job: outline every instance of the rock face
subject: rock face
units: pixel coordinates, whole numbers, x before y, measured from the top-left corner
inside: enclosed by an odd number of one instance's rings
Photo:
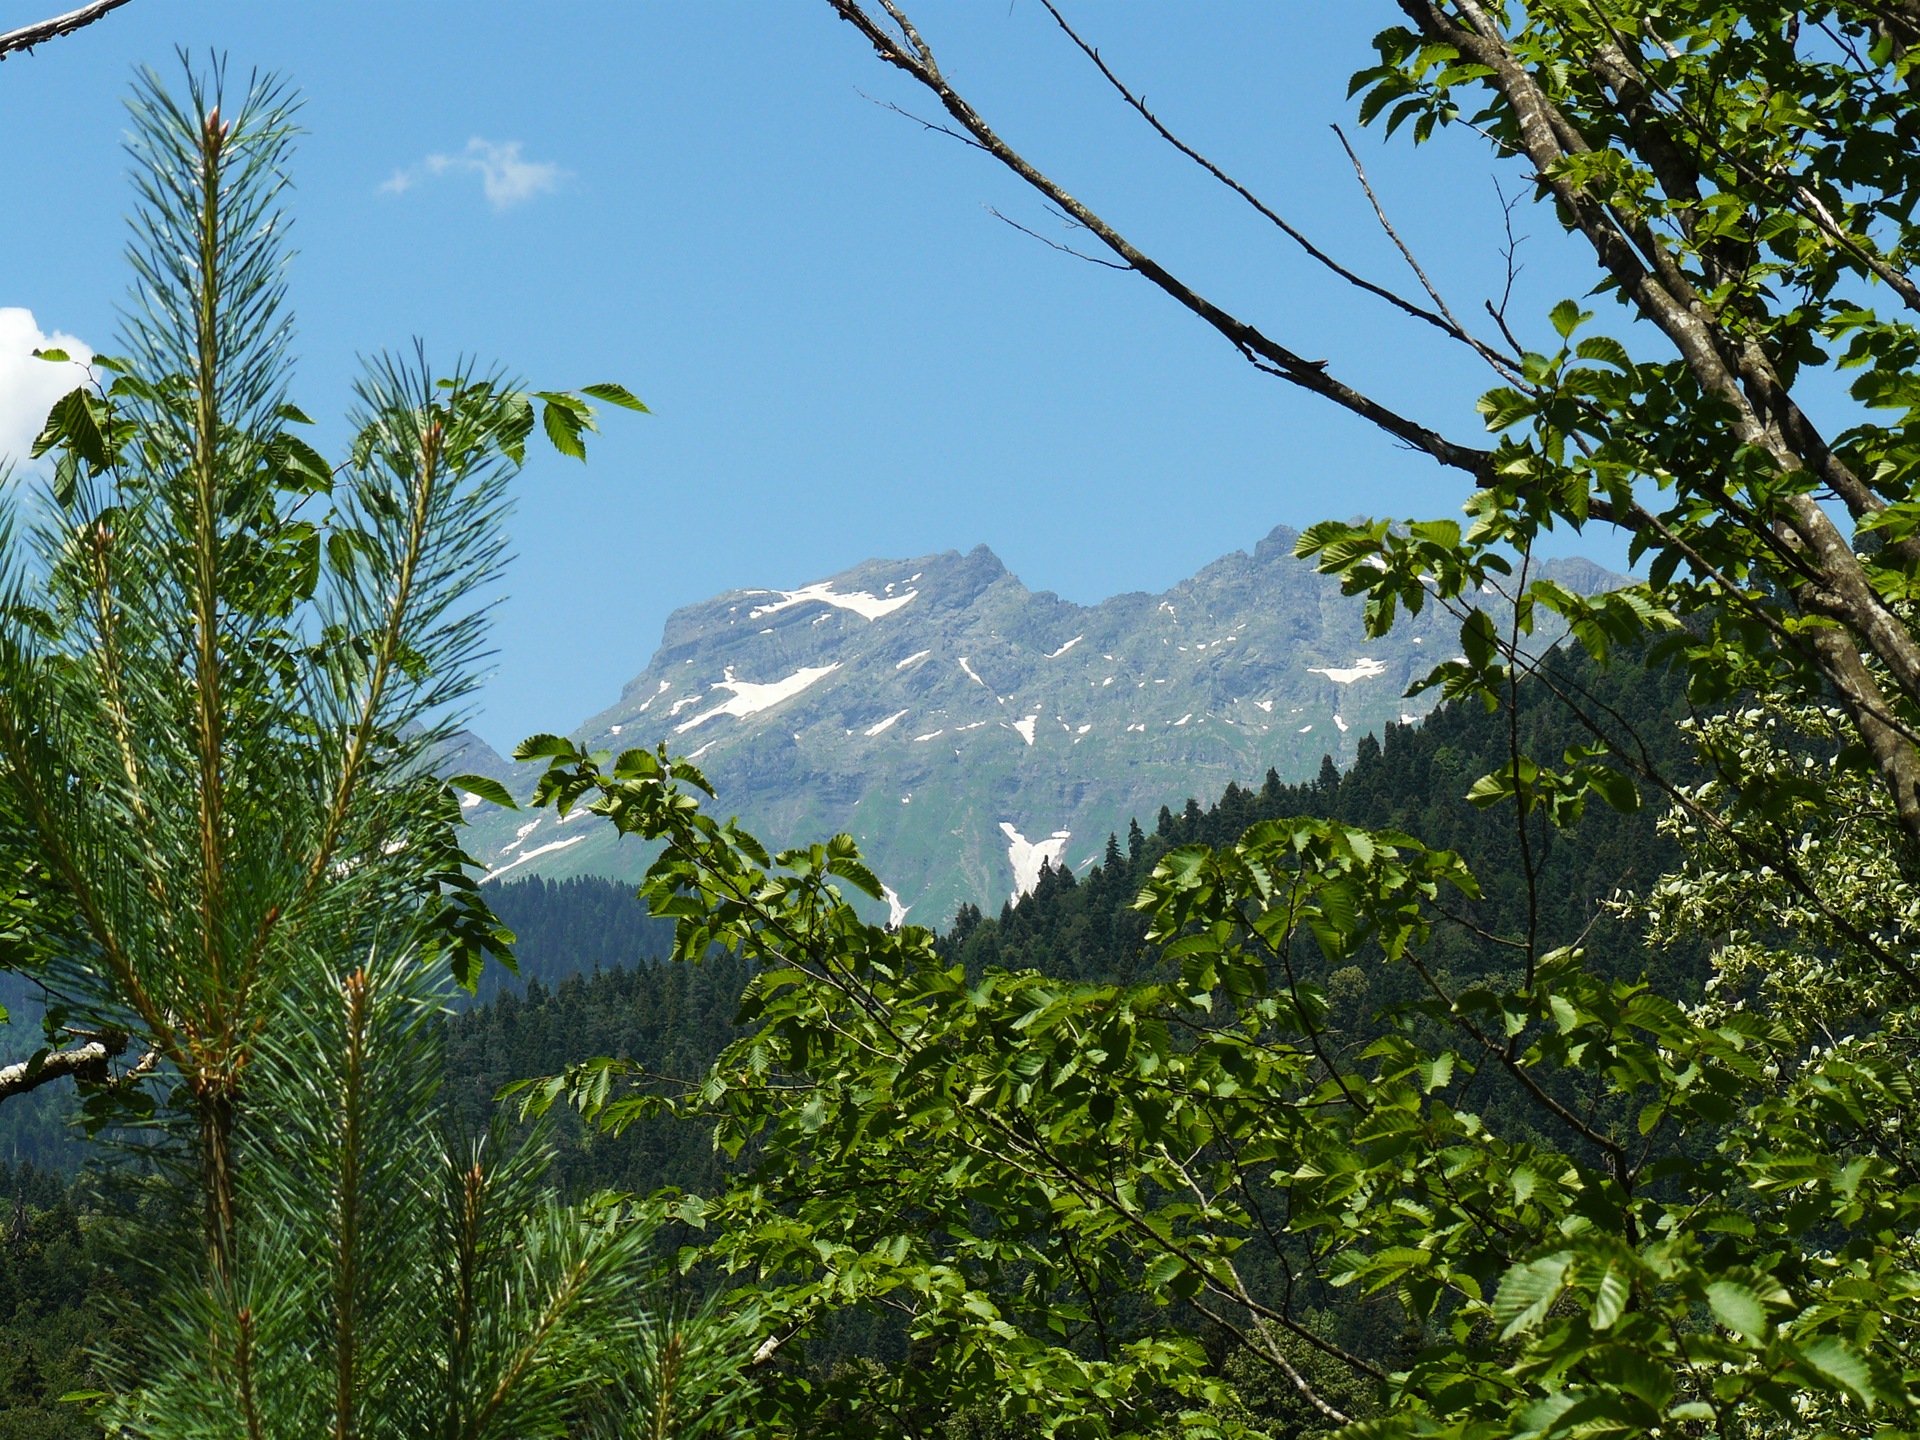
[[[614,705],[576,729],[574,738],[600,750],[667,744],[702,767],[730,811],[774,849],[851,831],[893,893],[892,915],[943,926],[965,900],[990,908],[1034,882],[1043,861],[1085,868],[1136,815],[1149,828],[1160,807],[1218,794],[1230,780],[1258,783],[1271,766],[1287,781],[1312,777],[1325,754],[1347,761],[1363,735],[1420,718],[1432,701],[1403,698],[1409,683],[1457,652],[1455,623],[1430,609],[1381,641],[1364,637],[1360,604],[1291,553],[1296,533],[1278,527],[1250,554],[1230,554],[1164,594],[1126,594],[1087,608],[1029,590],[985,547],[905,561],[874,560],[797,591],[738,590],[673,613],[657,654]],[[638,875],[648,856],[589,815],[517,814],[474,803],[471,848],[496,876]],[[508,765],[474,742],[449,767],[504,777],[517,794],[531,789],[532,770]],[[1595,565],[1575,559],[1547,567],[1568,588],[1590,592],[1620,581]]]

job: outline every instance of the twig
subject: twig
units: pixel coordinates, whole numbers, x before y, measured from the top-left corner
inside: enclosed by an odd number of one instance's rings
[[[1504,375],[1513,378],[1512,363],[1472,336],[1460,324],[1412,251],[1396,230],[1372,186],[1362,163],[1339,125],[1330,126],[1338,139],[1382,228],[1413,272],[1422,287],[1457,335]]]
[[[908,110],[894,102],[883,100],[869,94],[855,86],[855,93],[876,106],[909,120],[926,130],[952,138],[975,149],[986,149],[981,143],[968,134]]]
[[[986,205],[987,212],[1012,228],[1058,251],[1106,268],[1122,271],[1130,271],[1132,267],[1121,263],[1091,255],[1049,238],[1012,219],[991,205]]]

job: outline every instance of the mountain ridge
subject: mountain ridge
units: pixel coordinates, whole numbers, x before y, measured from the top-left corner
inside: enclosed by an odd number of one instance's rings
[[[718,791],[717,805],[778,846],[851,831],[890,886],[890,914],[940,924],[962,903],[993,904],[1031,888],[1043,861],[1082,867],[1100,852],[1107,833],[1175,798],[1276,772],[1287,782],[1311,777],[1325,753],[1349,761],[1362,735],[1424,716],[1431,701],[1403,697],[1408,684],[1455,651],[1455,625],[1432,607],[1379,640],[1365,637],[1360,603],[1291,552],[1299,532],[1277,525],[1251,549],[1230,552],[1163,592],[1130,591],[1087,606],[1028,589],[986,545],[903,560],[873,558],[796,590],[736,589],[672,612],[654,656],[611,705],[573,729],[573,738],[599,750],[665,743],[702,767]],[[471,850],[496,878],[521,875],[634,877],[647,861],[643,846],[620,847],[597,816],[526,815],[475,803]],[[457,767],[496,777],[518,796],[529,793],[538,767],[512,764],[465,736]],[[1599,590],[1620,581],[1590,560],[1548,561],[1545,571],[1577,591]]]

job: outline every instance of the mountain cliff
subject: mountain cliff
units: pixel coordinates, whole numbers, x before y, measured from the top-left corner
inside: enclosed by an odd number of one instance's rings
[[[1431,610],[1379,640],[1364,637],[1360,604],[1291,553],[1297,533],[1278,527],[1252,550],[1226,556],[1163,594],[1128,593],[1087,608],[1027,588],[985,547],[904,561],[874,560],[795,591],[737,590],[673,613],[655,656],[614,705],[572,731],[575,739],[606,751],[665,743],[698,763],[718,790],[718,804],[775,847],[850,830],[892,888],[893,915],[943,925],[962,901],[993,907],[1033,886],[1043,861],[1083,868],[1131,818],[1275,770],[1284,782],[1312,777],[1326,754],[1347,762],[1364,734],[1421,718],[1431,702],[1403,697],[1410,682],[1455,652],[1455,624]],[[471,848],[496,877],[636,876],[648,857],[592,816],[514,813],[473,802]],[[446,767],[501,777],[517,795],[530,790],[534,771],[507,763],[473,739]],[[1585,593],[1619,581],[1585,560],[1551,561],[1548,574]]]

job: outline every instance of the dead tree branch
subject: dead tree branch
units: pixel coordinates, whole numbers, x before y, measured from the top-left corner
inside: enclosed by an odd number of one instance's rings
[[[0,34],[0,62],[16,51],[27,51],[48,40],[72,33],[91,24],[128,2],[128,0],[94,0],[94,2],[59,16]]]
[[[129,1042],[125,1034],[111,1033],[96,1036],[79,1045],[63,1050],[45,1052],[35,1057],[0,1068],[0,1101],[29,1092],[54,1081],[70,1077],[86,1081],[101,1082],[109,1078],[108,1062],[124,1053]]]

